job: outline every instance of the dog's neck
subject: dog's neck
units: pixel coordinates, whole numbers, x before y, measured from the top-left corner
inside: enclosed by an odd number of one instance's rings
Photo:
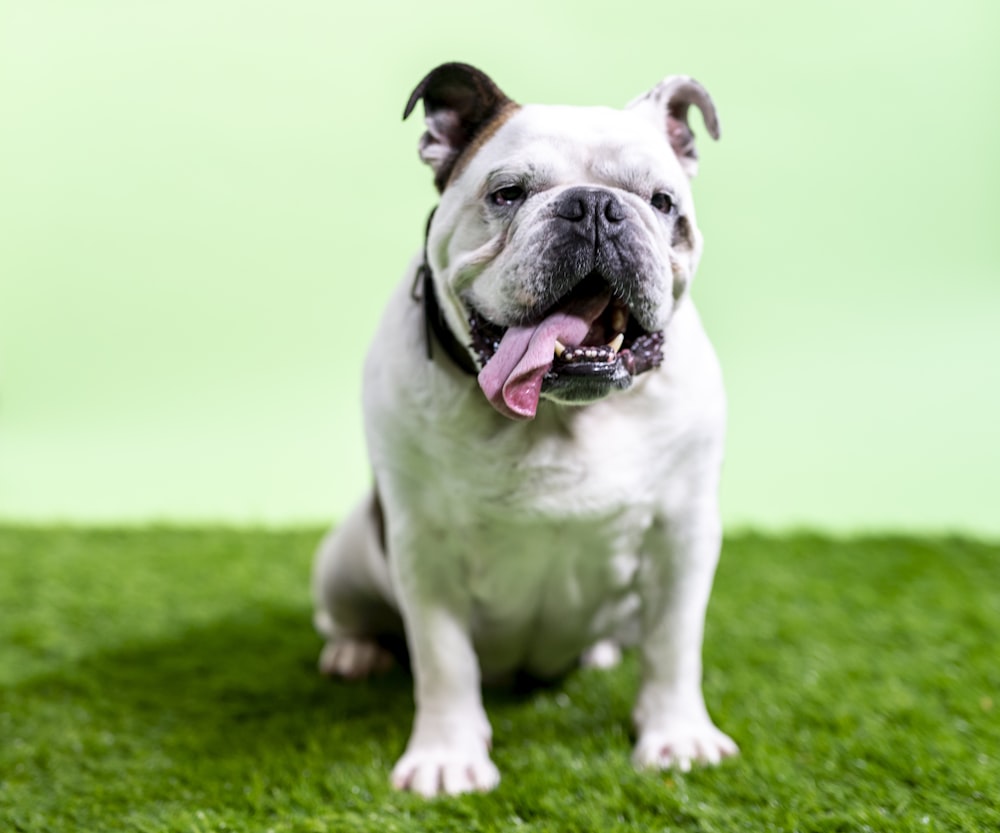
[[[436,209],[432,209],[426,227],[422,261],[416,272],[412,292],[415,301],[423,300],[427,357],[430,362],[434,360],[433,347],[435,340],[454,364],[465,373],[474,376],[478,375],[479,369],[467,349],[465,349],[446,322],[437,299],[432,273],[427,256],[427,240],[434,214]]]

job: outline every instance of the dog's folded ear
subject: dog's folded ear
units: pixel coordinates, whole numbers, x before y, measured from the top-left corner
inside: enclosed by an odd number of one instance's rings
[[[407,118],[422,98],[424,104],[427,132],[420,138],[419,151],[421,159],[431,167],[435,175],[435,184],[441,192],[453,173],[460,158],[487,126],[494,122],[506,111],[516,106],[485,73],[469,65],[460,63],[446,63],[431,71],[415,88],[407,103],[403,117]]]
[[[714,104],[706,89],[694,79],[684,76],[669,76],[648,92],[632,101],[626,108],[640,112],[654,120],[665,132],[683,169],[690,179],[696,175],[698,168],[698,155],[694,139],[694,134],[688,122],[688,115],[692,103],[699,108],[710,136],[718,141],[720,134],[720,125]]]

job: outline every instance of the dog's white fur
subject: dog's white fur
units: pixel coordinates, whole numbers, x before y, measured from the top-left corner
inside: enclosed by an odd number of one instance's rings
[[[635,379],[631,388],[579,407],[543,400],[531,422],[513,422],[493,409],[473,380],[442,356],[427,360],[423,308],[411,298],[416,259],[388,305],[365,365],[363,402],[369,451],[384,517],[387,554],[382,547],[374,491],[323,541],[315,564],[316,624],[327,641],[320,662],[325,673],[361,677],[389,664],[373,637],[403,623],[414,671],[417,713],[409,746],[392,773],[393,785],[429,796],[493,788],[500,777],[490,758],[491,730],[480,696],[481,679],[499,678],[519,668],[543,677],[563,672],[581,657],[602,668],[617,661],[618,645],[638,645],[643,675],[634,714],[638,737],[633,758],[638,767],[689,767],[695,762],[715,763],[737,751],[734,743],[711,723],[701,692],[701,650],[704,618],[722,539],[717,495],[724,440],[725,401],[720,368],[687,290],[701,251],[687,177],[664,134],[662,110],[525,107],[502,125],[444,191],[430,234],[428,252],[444,314],[455,333],[469,332],[463,305],[474,297],[477,308],[502,318],[509,293],[498,290],[530,259],[531,202],[525,205],[517,229],[484,218],[478,204],[506,169],[530,163],[545,181],[548,200],[566,187],[584,184],[611,188],[629,205],[662,265],[662,297],[654,312],[666,335],[663,365]],[[675,251],[648,203],[648,186],[670,185],[693,224],[695,241],[688,251]],[[677,279],[682,282],[678,300],[670,292]]]

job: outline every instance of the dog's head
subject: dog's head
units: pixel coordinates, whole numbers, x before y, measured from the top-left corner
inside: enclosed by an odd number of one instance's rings
[[[427,129],[420,142],[420,157],[432,168],[441,197],[427,236],[427,263],[446,325],[478,361],[480,386],[495,408],[511,418],[533,418],[541,397],[567,403],[588,403],[631,385],[634,376],[660,363],[664,328],[690,284],[702,250],[689,183],[697,169],[697,154],[687,115],[692,104],[699,108],[712,138],[720,136],[716,111],[705,89],[688,77],[671,76],[621,110],[600,107],[520,106],[508,98],[487,75],[468,65],[451,63],[440,66],[423,79],[410,97],[403,118],[423,99]]]

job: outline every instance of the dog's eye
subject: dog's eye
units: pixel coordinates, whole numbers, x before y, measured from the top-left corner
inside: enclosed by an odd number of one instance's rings
[[[510,206],[522,200],[525,195],[524,189],[519,186],[507,186],[491,193],[490,198],[493,203],[498,206]]]
[[[674,206],[674,202],[670,194],[659,192],[653,195],[651,199],[651,205],[658,211],[665,214],[669,214],[672,210]]]

